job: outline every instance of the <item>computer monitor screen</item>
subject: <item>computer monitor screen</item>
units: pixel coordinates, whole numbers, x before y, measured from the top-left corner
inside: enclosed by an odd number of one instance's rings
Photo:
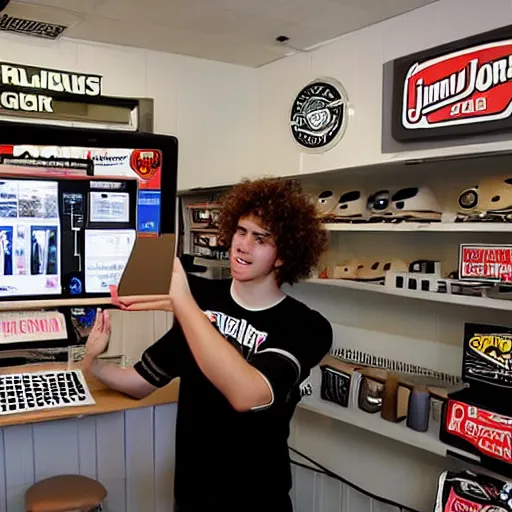
[[[87,293],[108,293],[110,284],[118,284],[135,242],[136,232],[129,229],[121,230],[108,230],[92,229],[85,231],[85,289]]]
[[[60,270],[61,266],[60,257],[60,226],[58,196],[58,182],[51,180],[8,180],[0,179],[0,296],[11,295],[61,295]]]
[[[136,179],[97,179],[86,176],[54,177],[48,179],[32,178],[25,175],[11,178],[6,167],[0,164],[0,297],[67,296],[87,296],[109,293],[109,286],[118,284],[134,245],[137,234],[136,227],[136,213],[137,183]],[[11,168],[10,171],[14,177],[18,171]],[[27,173],[29,168],[23,166],[23,172]],[[51,169],[45,169],[51,177]]]
[[[110,286],[119,283],[137,238],[157,236],[162,233],[175,233],[177,164],[177,141],[175,137],[150,134],[117,132],[32,125],[28,123],[0,123],[0,266],[0,300],[32,300],[60,298],[83,298],[108,297]],[[165,201],[165,216],[160,210]]]

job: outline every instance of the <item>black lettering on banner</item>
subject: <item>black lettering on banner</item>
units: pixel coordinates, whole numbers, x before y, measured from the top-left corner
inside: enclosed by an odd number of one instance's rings
[[[0,63],[0,107],[5,110],[29,112],[54,113],[53,99],[59,99],[66,101],[85,101],[89,98],[101,96],[102,88],[102,77],[97,75],[90,75],[5,63]]]

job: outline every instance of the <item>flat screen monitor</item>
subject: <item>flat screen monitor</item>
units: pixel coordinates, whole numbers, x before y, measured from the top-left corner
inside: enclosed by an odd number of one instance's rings
[[[177,141],[175,137],[161,135],[53,127],[23,123],[0,122],[0,300],[35,300],[52,298],[88,298],[109,296],[109,286],[118,284],[137,238],[156,236],[162,233],[175,233],[177,160]]]

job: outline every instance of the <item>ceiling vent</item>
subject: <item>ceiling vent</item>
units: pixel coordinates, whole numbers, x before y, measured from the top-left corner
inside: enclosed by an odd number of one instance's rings
[[[41,38],[54,40],[59,38],[67,30],[81,21],[79,17],[71,13],[57,9],[21,3],[0,0],[0,31]]]

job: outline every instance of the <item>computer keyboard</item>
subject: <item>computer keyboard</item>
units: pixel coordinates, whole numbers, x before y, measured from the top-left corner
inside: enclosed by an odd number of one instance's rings
[[[60,370],[52,371],[0,375],[0,415],[72,406],[94,405],[95,401],[91,394],[81,370]]]

